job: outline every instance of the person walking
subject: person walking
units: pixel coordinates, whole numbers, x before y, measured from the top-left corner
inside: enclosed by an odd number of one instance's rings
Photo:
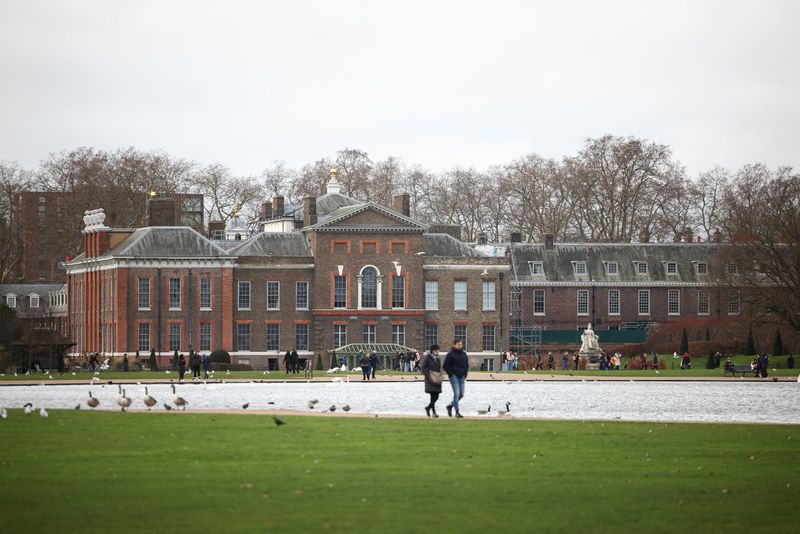
[[[442,390],[442,383],[443,379],[441,371],[442,367],[439,355],[439,346],[435,344],[430,347],[430,351],[421,361],[420,368],[424,377],[424,391],[430,395],[430,403],[424,408],[428,417],[432,414],[434,418],[438,418],[435,407]]]
[[[200,379],[200,369],[201,365],[200,356],[197,352],[192,351],[190,358],[192,373],[193,371],[193,379]]]
[[[283,361],[286,370],[286,374],[289,374],[291,370],[291,351],[287,350],[284,356]]]
[[[360,366],[362,371],[362,380],[370,380],[370,371],[371,373],[370,364],[370,359],[367,353],[363,353],[359,361]]]
[[[370,355],[370,361],[371,377],[374,381],[375,375],[378,364],[378,358],[376,353],[372,352]]]
[[[129,362],[127,354],[124,354],[122,364],[123,372],[129,372]]]
[[[208,380],[209,376],[209,372],[211,364],[210,354],[204,354],[202,357],[202,365],[204,373],[204,379]]]
[[[448,416],[452,417],[452,411],[455,407],[456,418],[463,418],[460,412],[460,407],[459,402],[464,396],[465,385],[469,367],[469,360],[465,351],[463,351],[463,345],[461,340],[455,339],[451,349],[446,356],[443,367],[449,378],[450,383],[453,390],[453,399],[452,403],[446,406]]]
[[[179,375],[179,382],[183,382],[186,369],[186,362],[184,356],[181,354],[179,354],[177,362],[178,371]]]
[[[299,374],[299,356],[296,348],[293,348],[290,357],[290,361],[292,369],[293,374]]]

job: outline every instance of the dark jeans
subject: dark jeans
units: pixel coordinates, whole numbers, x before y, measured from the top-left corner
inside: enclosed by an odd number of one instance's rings
[[[369,380],[371,375],[371,367],[369,366],[364,366],[366,367],[362,367],[363,380],[364,379]]]
[[[204,368],[204,378],[207,379],[209,378],[209,370],[208,368]]]
[[[431,392],[430,394],[429,392],[430,398],[430,402],[428,406],[430,408],[434,408],[435,404],[438,400],[440,393],[435,392]]]
[[[199,378],[200,376],[200,366],[193,368],[193,378]]]

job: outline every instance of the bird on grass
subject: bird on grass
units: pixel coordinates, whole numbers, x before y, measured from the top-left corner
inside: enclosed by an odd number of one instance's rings
[[[282,420],[274,416],[273,415],[273,419],[274,421],[276,426],[286,425],[285,421]]]
[[[486,415],[491,412],[491,406],[489,405],[486,410],[479,410],[476,412],[480,415]]]
[[[29,402],[23,405],[25,415],[26,414],[32,414],[33,412],[33,407],[32,403]]]
[[[174,399],[173,398],[173,402],[176,406],[181,407],[182,407],[185,412],[185,410],[188,403],[183,397],[179,396],[177,396],[176,394],[176,389],[174,384],[171,385],[173,393],[174,394],[176,395]]]
[[[8,415],[7,410],[6,408],[2,408],[1,410],[0,408],[0,418],[5,419],[7,419]]]
[[[132,404],[132,399],[126,396],[126,390],[123,389],[121,395],[117,398],[117,402],[123,412]]]
[[[246,403],[242,405],[242,409],[246,410],[249,406],[249,402]]]
[[[49,415],[45,408],[41,408],[39,412],[40,417],[43,418],[48,418]]]
[[[506,406],[506,410],[498,410],[498,416],[503,416],[507,415],[510,411],[510,402],[508,402],[504,405]]]
[[[164,408],[168,411],[171,411],[173,409],[171,405],[164,403],[163,404]]]
[[[147,387],[145,387],[145,395],[143,398],[143,403],[148,407],[148,411],[150,411],[152,407],[156,405],[157,404],[157,400],[153,397],[149,395],[149,392]]]
[[[346,412],[348,412],[352,409],[351,408],[349,404],[345,404],[342,409]]]
[[[97,407],[99,404],[99,400],[93,396],[91,391],[89,391],[89,398],[86,402],[89,407],[93,409]]]

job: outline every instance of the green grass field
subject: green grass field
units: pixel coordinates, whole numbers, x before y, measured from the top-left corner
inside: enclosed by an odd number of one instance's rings
[[[276,427],[270,417],[259,415],[166,414],[53,411],[47,420],[15,410],[0,425],[0,510],[4,532],[243,532],[254,531],[489,532],[622,532],[797,532],[795,507],[800,497],[798,460],[799,426],[782,426],[513,421],[509,420],[421,420],[285,416],[286,426]]]

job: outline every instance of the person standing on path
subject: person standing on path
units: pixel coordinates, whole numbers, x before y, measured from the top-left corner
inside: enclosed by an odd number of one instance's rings
[[[123,372],[129,372],[129,362],[127,354],[124,354],[123,359],[122,365],[123,369]]]
[[[209,372],[211,363],[210,355],[205,353],[202,357],[202,363],[204,374],[204,379],[208,380],[209,376]]]
[[[299,374],[299,355],[296,349],[297,348],[293,348],[290,359],[292,371],[293,374]]]
[[[370,361],[371,377],[374,381],[375,375],[378,364],[378,358],[376,353],[372,352],[370,356]]]
[[[448,416],[452,417],[452,411],[455,407],[456,418],[464,418],[460,413],[459,402],[464,397],[465,384],[468,373],[469,365],[469,360],[467,354],[463,349],[462,340],[455,339],[451,349],[446,356],[443,367],[449,378],[450,383],[453,390],[453,399],[452,403],[446,406]]]
[[[177,362],[177,364],[179,375],[179,382],[183,382],[186,369],[186,362],[184,356],[181,354],[179,354]]]
[[[200,379],[200,369],[201,365],[199,353],[192,351],[190,358],[192,373],[193,371],[193,379]]]
[[[286,374],[289,374],[291,370],[291,351],[287,350],[284,356],[283,362],[286,370]]]
[[[430,402],[425,408],[427,416],[430,417],[432,412],[434,418],[438,418],[435,407],[435,403],[437,402],[442,390],[442,376],[441,372],[442,366],[439,356],[439,346],[435,344],[430,347],[430,351],[421,361],[420,368],[425,380],[424,385],[424,391],[430,395]]]
[[[360,366],[362,371],[362,380],[370,380],[371,369],[370,366],[370,359],[367,353],[363,353],[359,361]]]

